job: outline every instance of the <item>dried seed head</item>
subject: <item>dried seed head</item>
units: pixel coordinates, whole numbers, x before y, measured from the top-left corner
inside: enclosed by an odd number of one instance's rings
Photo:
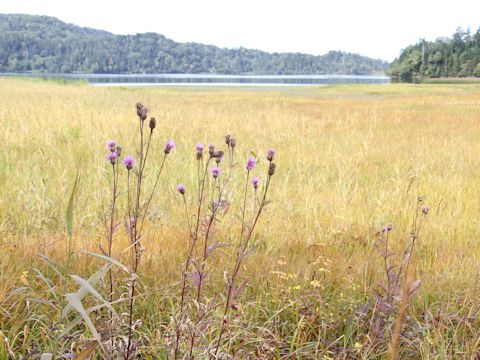
[[[148,110],[147,108],[140,103],[137,103],[136,106],[137,111],[137,115],[138,115],[141,121],[143,121],[147,118]]]
[[[426,215],[429,213],[429,209],[428,207],[424,205],[421,209],[423,214]]]
[[[220,150],[218,150],[213,153],[212,157],[215,158],[217,164],[219,164],[222,160],[224,156],[224,152]]]
[[[149,124],[150,129],[153,131],[153,130],[156,126],[156,119],[153,117],[151,117]]]
[[[271,162],[269,166],[268,173],[269,176],[273,176],[275,172],[276,167],[275,163]]]
[[[213,156],[215,149],[215,148],[214,144],[210,144],[209,147],[209,152],[210,156]]]

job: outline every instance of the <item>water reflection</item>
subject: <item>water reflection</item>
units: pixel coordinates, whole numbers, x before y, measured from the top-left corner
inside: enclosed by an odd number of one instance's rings
[[[340,84],[381,84],[390,83],[391,79],[386,76],[342,75],[223,75],[201,74],[1,74],[4,76],[24,76],[50,79],[79,80],[87,81],[93,85],[100,86],[160,86],[164,85],[219,86],[290,86],[315,85]]]

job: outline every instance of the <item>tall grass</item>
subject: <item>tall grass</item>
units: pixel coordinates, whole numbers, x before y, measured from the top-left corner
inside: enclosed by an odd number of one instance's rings
[[[112,198],[110,183],[112,170],[105,164],[102,146],[107,138],[122,139],[123,149],[134,149],[138,140],[132,134],[132,104],[140,100],[156,111],[157,130],[176,140],[177,148],[164,172],[165,181],[159,185],[159,195],[153,197],[145,223],[144,251],[139,272],[143,288],[136,299],[136,313],[142,315],[135,329],[136,349],[145,358],[166,357],[174,342],[181,267],[191,238],[182,197],[175,193],[177,184],[182,181],[188,191],[198,186],[198,165],[194,158],[193,144],[219,142],[228,131],[240,141],[235,151],[238,160],[264,153],[266,144],[278,150],[275,188],[260,227],[251,234],[249,256],[239,268],[248,282],[231,315],[222,351],[234,357],[294,358],[331,357],[382,358],[387,352],[399,306],[387,317],[382,336],[374,338],[378,284],[385,280],[384,259],[378,255],[376,246],[382,224],[393,223],[394,229],[388,236],[392,264],[399,262],[409,242],[416,199],[422,194],[430,207],[428,223],[423,227],[410,268],[414,279],[422,279],[422,285],[410,302],[399,343],[400,357],[475,357],[479,352],[478,229],[478,198],[480,86],[476,85],[425,85],[351,86],[273,91],[230,90],[94,89],[83,85],[69,86],[35,81],[0,80],[0,117],[2,121],[0,164],[0,226],[2,250],[0,296],[0,354],[33,355],[59,348],[75,352],[90,347],[92,335],[81,323],[74,329],[76,341],[60,336],[63,330],[52,325],[52,314],[58,314],[55,299],[61,295],[48,288],[48,281],[60,276],[38,256],[42,254],[61,265],[67,252],[64,217],[77,164],[81,175],[76,195],[73,273],[87,278],[105,266],[105,261],[86,254],[80,250],[99,252]],[[222,318],[219,303],[226,299],[222,269],[230,272],[237,253],[230,247],[219,247],[219,255],[208,260],[209,277],[200,309]],[[240,212],[226,213],[211,243],[233,243],[238,237]],[[201,346],[217,343],[221,323],[209,324],[195,340],[197,357],[202,357]],[[164,148],[163,139],[152,143],[149,155],[152,173],[159,171]],[[245,179],[234,177],[229,199],[243,204]],[[111,252],[117,254],[129,246],[130,239],[124,232],[116,233]],[[182,327],[182,332],[202,325],[189,307],[191,323]],[[97,326],[106,315],[99,311],[89,314]],[[118,196],[117,208],[127,208],[126,196]],[[182,340],[182,354],[189,354],[189,343]],[[70,280],[68,291],[75,292],[79,284]],[[145,183],[151,187],[156,179],[146,176]],[[123,310],[124,303],[114,304]]]

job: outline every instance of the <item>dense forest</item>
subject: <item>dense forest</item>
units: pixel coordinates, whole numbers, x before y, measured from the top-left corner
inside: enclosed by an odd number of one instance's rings
[[[410,46],[403,50],[399,58],[395,59],[387,72],[392,75],[397,76],[404,80],[409,80],[414,78],[431,77],[471,77],[475,76],[480,77],[480,27],[473,36],[470,31],[458,28],[451,38],[440,38],[433,42],[421,40],[416,44]]]
[[[270,53],[242,48],[229,49],[195,43],[178,43],[156,33],[147,33],[132,35],[117,35],[104,31],[85,28],[65,23],[53,17],[10,14],[0,14],[0,72],[39,72],[62,73],[78,72],[95,73],[211,73],[234,74],[369,74],[385,71],[389,63],[354,54],[334,50],[322,56],[316,56],[297,53]]]

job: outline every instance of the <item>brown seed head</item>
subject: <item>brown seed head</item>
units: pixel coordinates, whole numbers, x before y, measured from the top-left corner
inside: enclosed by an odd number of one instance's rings
[[[151,130],[152,132],[153,130],[156,126],[156,119],[153,117],[151,117],[149,124],[149,126]]]
[[[275,163],[271,162],[273,163],[270,163],[268,171],[268,175],[270,176],[274,175],[276,167]]]
[[[142,121],[143,121],[147,118],[148,110],[147,108],[140,103],[138,103],[136,104],[137,114]]]

